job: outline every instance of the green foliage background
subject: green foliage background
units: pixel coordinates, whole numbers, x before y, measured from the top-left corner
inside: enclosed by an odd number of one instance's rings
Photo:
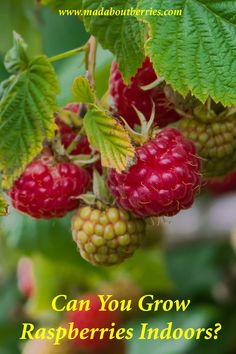
[[[234,354],[236,350],[235,335],[236,326],[235,307],[236,288],[230,271],[235,265],[235,256],[228,237],[217,242],[213,240],[206,242],[203,237],[211,230],[202,228],[195,243],[187,242],[171,245],[164,248],[158,244],[150,249],[142,249],[130,260],[124,264],[113,269],[95,268],[84,261],[79,255],[72,240],[70,230],[70,215],[61,220],[45,221],[36,221],[11,210],[10,215],[0,221],[0,354],[17,354],[22,351],[18,340],[22,321],[30,315],[36,322],[41,322],[50,311],[50,299],[61,291],[73,294],[95,289],[105,280],[112,281],[119,278],[128,278],[138,285],[143,293],[155,293],[157,297],[191,298],[192,302],[191,310],[183,314],[149,314],[145,320],[154,326],[161,326],[170,321],[183,326],[200,326],[207,327],[216,322],[222,322],[223,328],[218,341],[201,342],[191,341],[136,342],[131,340],[127,350],[128,354],[150,353],[155,354]],[[47,7],[39,8],[30,0],[0,2],[0,80],[7,79],[7,74],[3,65],[3,56],[12,44],[12,30],[18,31],[26,40],[34,55],[44,54],[51,56],[83,45],[89,37],[82,23],[76,17],[60,17]],[[82,55],[78,54],[72,58],[64,60],[55,64],[55,69],[58,75],[61,91],[58,96],[58,105],[63,105],[72,100],[71,86],[74,77],[84,73]],[[37,293],[33,300],[27,305],[17,289],[16,266],[19,258],[24,255],[31,256],[35,265],[37,281]],[[165,73],[170,72],[169,66],[174,58],[168,58],[168,52],[161,37],[168,37],[176,24],[174,19],[166,28],[160,18],[160,26],[165,27],[161,33],[155,33],[151,41],[147,43],[147,49],[152,57],[156,57],[157,42],[162,43],[161,51],[167,55],[157,65]],[[114,54],[100,47],[98,52],[96,78],[98,95],[102,96],[106,92],[110,64]],[[134,62],[132,53],[128,50],[120,59],[126,76],[130,77],[138,66],[143,57],[142,49]],[[142,38],[143,25],[125,22],[125,28],[129,33],[133,32],[137,34],[135,45],[140,46],[145,43]],[[107,44],[102,32],[96,31],[100,26],[99,22],[87,20],[86,27],[90,30],[96,32],[105,48],[120,50],[114,43],[114,48]],[[194,90],[198,93],[197,85],[191,81],[191,73],[187,68],[183,74],[183,87],[176,80],[176,87],[184,93],[189,85],[194,85]],[[193,1],[183,2],[198,8],[206,3],[205,16],[210,16],[210,10],[217,14],[218,8],[209,1]],[[219,83],[213,88],[216,98],[223,97],[222,93],[228,86],[228,79],[223,74],[220,88]],[[235,17],[229,16],[229,12],[225,6],[223,19],[219,20],[222,26],[231,27],[235,22]],[[187,53],[188,48],[187,44],[181,60],[190,62],[195,53],[191,51]],[[117,29],[121,24],[113,23],[110,36],[117,40]],[[228,296],[224,297],[219,289],[226,281]],[[132,321],[132,326],[136,328],[142,320],[138,315]],[[225,69],[234,81],[231,70],[235,73],[235,66],[230,67],[226,65]],[[83,1],[84,6],[96,6],[97,1]],[[171,46],[183,45],[180,31],[180,41],[172,41]],[[202,202],[205,206],[212,201],[203,196]],[[203,88],[199,94],[204,100],[207,91]],[[233,1],[224,1],[229,10]],[[152,28],[154,20],[146,19]],[[212,81],[205,72],[203,77]],[[126,33],[122,33],[121,38],[127,38]],[[161,1],[154,1],[156,6]],[[26,306],[28,311],[22,311]],[[235,93],[230,96],[235,98]]]

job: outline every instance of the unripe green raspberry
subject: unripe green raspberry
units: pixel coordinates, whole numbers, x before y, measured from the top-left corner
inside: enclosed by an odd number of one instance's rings
[[[133,255],[134,251],[140,246],[141,240],[145,230],[145,222],[120,209],[113,207],[108,207],[104,210],[97,209],[87,206],[79,209],[72,219],[72,232],[74,241],[77,243],[82,257],[94,265],[101,266],[109,266],[121,263],[127,258]]]
[[[236,117],[232,115],[228,117],[224,116],[214,117],[210,119],[196,116],[191,119],[183,119],[178,123],[178,127],[187,138],[193,141],[197,149],[199,155],[202,159],[203,169],[203,176],[208,177],[223,176],[235,168],[236,164]]]

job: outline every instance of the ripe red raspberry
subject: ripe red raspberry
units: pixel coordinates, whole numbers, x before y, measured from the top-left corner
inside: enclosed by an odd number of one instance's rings
[[[103,312],[99,311],[101,307],[101,302],[96,294],[88,294],[83,296],[80,300],[90,300],[90,310],[86,312],[86,310],[70,312],[68,315],[68,322],[73,322],[75,327],[80,331],[85,328],[87,328],[91,330],[95,328],[101,329],[106,328],[119,328],[120,322],[121,322],[120,315],[119,311],[109,311],[107,307],[106,308],[107,310]],[[100,332],[96,331],[93,338],[81,339],[79,336],[73,340],[73,344],[80,350],[85,351],[91,353],[102,353],[109,348],[112,348],[114,344],[114,340],[109,339],[109,333],[106,331],[103,338],[100,337]],[[111,324],[115,324],[115,326]]]
[[[194,201],[194,197],[199,190],[201,181],[200,168],[200,159],[196,154],[196,150],[194,144],[184,138],[182,134],[178,130],[171,128],[165,128],[152,139],[142,146],[137,148],[136,152],[137,162],[126,172],[118,173],[112,169],[108,178],[108,185],[117,202],[120,207],[130,211],[139,216],[172,216],[178,213],[181,209],[185,209],[190,207]]]
[[[222,178],[215,178],[208,180],[206,187],[208,191],[209,191],[214,194],[218,195],[230,192],[235,192],[236,190],[236,170],[235,170]]]
[[[55,217],[62,217],[68,212],[75,209],[79,206],[79,201],[76,197],[85,192],[90,182],[90,176],[87,171],[72,163],[64,162],[56,162],[51,154],[48,151],[43,153],[26,167],[26,169],[19,179],[14,184],[9,193],[14,207],[19,210],[36,218],[43,218],[47,219]]]
[[[174,105],[170,103],[161,87],[156,87],[146,91],[144,91],[140,86],[145,86],[155,81],[157,77],[149,58],[147,56],[142,66],[131,80],[131,83],[127,86],[124,82],[116,62],[112,63],[110,78],[110,93],[113,99],[118,114],[124,118],[132,128],[136,124],[140,125],[140,121],[132,105],[142,112],[147,119],[149,119],[151,115],[153,103],[155,104],[155,121],[161,128],[171,123],[176,121],[180,118],[178,114],[174,109]]]

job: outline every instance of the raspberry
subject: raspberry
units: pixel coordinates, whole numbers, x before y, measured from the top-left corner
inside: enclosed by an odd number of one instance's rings
[[[140,86],[145,86],[155,81],[157,77],[149,58],[147,56],[142,66],[131,80],[131,82],[128,87],[124,82],[116,62],[112,63],[110,78],[110,93],[113,99],[118,114],[124,118],[131,127],[134,127],[135,123],[141,125],[137,114],[133,108],[132,105],[142,112],[147,119],[149,119],[151,115],[153,104],[155,104],[155,121],[161,128],[169,124],[169,123],[177,121],[180,117],[174,109],[174,105],[170,103],[165,94],[163,88],[157,87],[144,91]]]
[[[80,250],[81,256],[88,261],[95,265],[111,266],[123,262],[126,258],[130,257],[139,246],[144,228],[144,223],[142,220],[135,218],[128,213],[116,208],[108,208],[104,210],[94,209],[88,206],[79,209],[72,221],[72,231],[74,240],[77,244]]]
[[[236,170],[234,170],[234,171],[230,173],[223,178],[216,178],[208,180],[206,187],[208,191],[209,191],[214,194],[218,195],[230,192],[236,191]]]
[[[18,261],[17,271],[18,287],[21,293],[24,297],[29,298],[33,296],[35,289],[35,280],[33,270],[33,264],[30,258],[23,257]]]
[[[80,105],[79,103],[68,103],[64,108],[64,109],[74,113],[78,115],[79,115]]]
[[[14,207],[19,210],[36,218],[42,218],[49,219],[55,217],[62,217],[68,212],[75,209],[79,206],[79,201],[76,197],[85,192],[90,182],[90,176],[87,171],[72,163],[64,162],[56,162],[50,152],[44,152],[26,167],[26,169],[19,179],[15,182],[9,193]]]
[[[109,311],[106,306],[106,311],[99,311],[101,307],[101,302],[97,295],[93,294],[88,294],[83,296],[80,300],[89,300],[90,304],[90,310],[86,311],[85,309],[72,312],[68,313],[68,322],[73,322],[75,327],[79,329],[79,331],[85,328],[87,328],[91,330],[95,328],[101,329],[106,328],[113,328],[112,323],[119,327],[121,321],[120,317],[120,313],[117,311]],[[103,338],[100,337],[100,332],[96,331],[93,339],[89,338],[85,339],[81,339],[79,336],[74,339],[72,343],[81,351],[85,351],[91,353],[102,353],[109,348],[114,347],[114,339],[112,340],[109,339],[109,333],[106,332]]]
[[[194,201],[194,197],[200,188],[201,177],[200,174],[200,159],[196,154],[196,150],[193,143],[184,138],[182,134],[178,130],[171,128],[165,128],[152,139],[136,150],[137,162],[126,172],[118,173],[114,170],[111,170],[108,179],[108,185],[117,202],[120,207],[132,212],[136,215],[145,217],[150,216],[172,216],[178,213],[181,209],[185,209],[190,207]]]
[[[212,120],[205,119],[201,117],[194,117],[191,119],[184,119],[179,122],[178,127],[187,138],[193,141],[197,149],[198,153],[203,160],[203,175],[207,177],[214,177],[223,176],[234,169],[236,165],[236,122],[235,117],[230,117],[226,118],[222,117],[216,117]]]

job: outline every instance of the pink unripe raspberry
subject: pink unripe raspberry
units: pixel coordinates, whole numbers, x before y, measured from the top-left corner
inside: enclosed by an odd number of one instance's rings
[[[17,273],[18,287],[21,293],[24,297],[29,298],[34,294],[35,288],[35,280],[33,270],[33,263],[31,259],[26,257],[23,257],[19,260],[17,268]]]

